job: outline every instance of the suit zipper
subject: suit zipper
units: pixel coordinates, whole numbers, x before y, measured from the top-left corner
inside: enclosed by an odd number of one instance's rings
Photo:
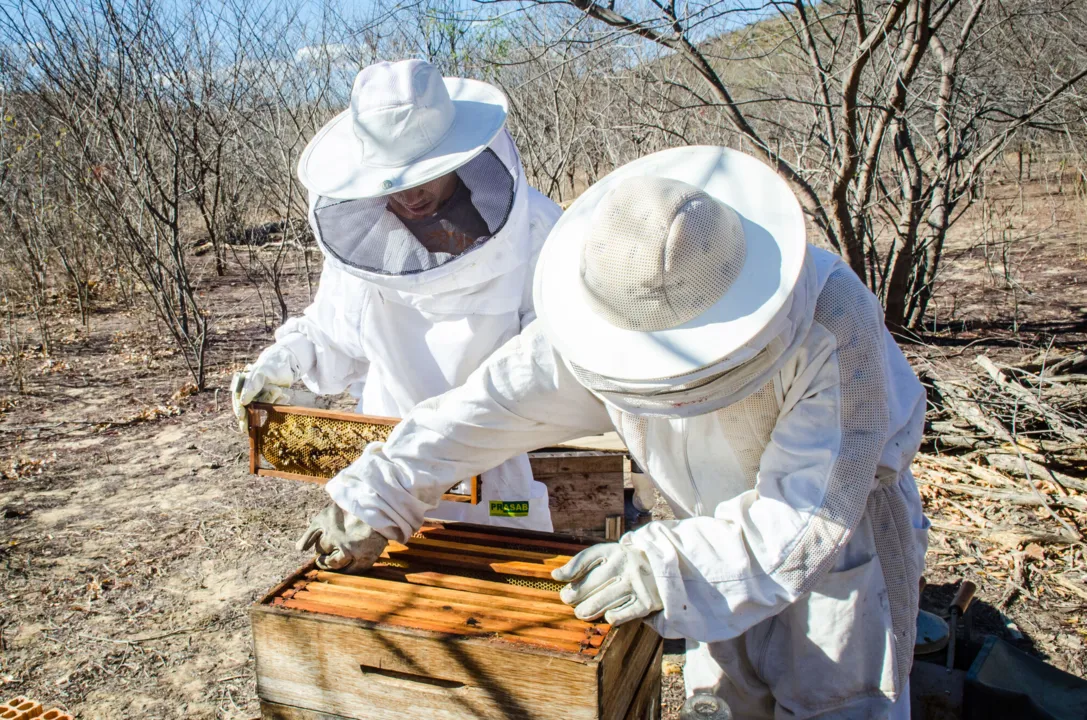
[[[682,434],[683,444],[683,455],[688,479],[691,487],[695,502],[694,511],[694,516],[701,516],[703,513],[703,507],[701,497],[690,466],[688,444],[689,433],[688,420],[686,417],[681,420],[683,430]]]

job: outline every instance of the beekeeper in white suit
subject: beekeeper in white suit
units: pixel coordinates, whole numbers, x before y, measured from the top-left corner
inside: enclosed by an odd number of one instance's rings
[[[542,252],[533,283],[538,320],[493,355],[462,387],[418,405],[384,444],[370,444],[362,458],[328,483],[327,490],[349,522],[370,531],[368,541],[337,546],[361,567],[372,561],[386,538],[405,541],[449,482],[527,449],[614,427],[671,505],[677,520],[652,522],[612,543],[593,546],[553,573],[580,618],[603,616],[613,624],[642,618],[666,637],[687,638],[686,690],[719,694],[740,718],[906,718],[920,577],[928,527],[909,465],[921,441],[925,392],[884,326],[878,301],[838,257],[806,245],[802,210],[784,182],[762,163],[726,148],[691,147],[665,151],[624,166],[591,188],[559,219]]]
[[[445,78],[429,63],[411,60],[371,65],[360,72],[353,85],[350,107],[318,131],[301,156],[297,175],[310,194],[310,222],[325,260],[317,296],[302,316],[290,319],[275,334],[276,340],[235,383],[234,408],[244,429],[247,405],[253,401],[278,402],[287,388],[298,379],[317,394],[361,393],[358,412],[402,418],[417,403],[461,384],[489,355],[534,319],[530,283],[540,248],[561,211],[556,204],[528,186],[515,145],[505,126],[507,98],[492,85],[467,79]],[[461,478],[453,478],[443,491],[482,470],[482,503],[443,502],[427,511],[429,517],[551,531],[546,486],[533,480],[527,457],[508,455]],[[489,500],[513,501],[519,516],[491,514]],[[321,518],[328,535],[345,530],[333,507]],[[322,556],[322,566],[343,567],[342,556]]]

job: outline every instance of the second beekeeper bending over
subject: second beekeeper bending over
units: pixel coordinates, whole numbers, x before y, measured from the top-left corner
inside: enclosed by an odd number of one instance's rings
[[[673,509],[677,520],[652,522],[612,543],[593,546],[553,573],[580,618],[603,616],[613,624],[642,618],[666,637],[687,639],[686,689],[723,696],[738,718],[909,718],[908,685],[927,526],[909,465],[921,441],[925,404],[924,390],[885,327],[877,299],[838,257],[807,245],[801,208],[785,183],[760,161],[722,148],[682,148],[651,155],[621,168],[589,189],[558,221],[540,256],[534,288],[538,319],[496,353],[462,386],[416,407],[384,444],[370,444],[363,457],[326,485],[330,496],[351,523],[372,533],[368,542],[337,546],[362,568],[381,551],[382,538],[405,541],[450,481],[532,448],[615,427]]]

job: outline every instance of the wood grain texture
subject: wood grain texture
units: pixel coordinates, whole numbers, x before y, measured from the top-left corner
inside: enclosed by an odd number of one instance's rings
[[[463,524],[459,524],[455,528],[437,524],[423,526],[417,533],[418,537],[470,542],[483,546],[504,548],[515,547],[530,547],[539,551],[547,550],[572,556],[599,540],[581,541],[576,538],[564,538],[555,534],[515,530],[511,528],[502,528],[502,534],[496,534],[493,528]]]
[[[590,450],[553,450],[549,449],[528,453],[534,479],[544,484],[548,489],[549,508],[555,532],[574,531],[605,531],[607,516],[624,514],[624,454]]]
[[[552,523],[555,531],[595,530],[604,531],[607,516],[624,514],[623,474],[621,470],[612,472],[574,472],[534,476],[536,480],[547,486]]]
[[[596,719],[597,691],[594,665],[519,652],[508,644],[484,639],[446,638],[438,640],[405,630],[360,627],[349,621],[336,622],[340,619],[282,616],[266,610],[253,615],[258,694],[263,700],[366,720],[399,720],[411,716],[448,720],[466,720],[470,718],[545,718]],[[362,668],[376,668],[401,674],[398,678],[364,672]],[[424,679],[444,680],[451,686],[439,687]],[[555,697],[555,687],[563,688],[562,697]]]
[[[662,697],[662,671],[663,641],[658,646],[649,666],[648,666],[624,720],[660,720],[662,713],[661,703]]]
[[[660,644],[651,664],[647,668],[624,720],[661,720],[661,692],[662,688],[661,665],[664,644]],[[347,716],[305,709],[261,700],[261,720],[353,720]],[[551,718],[543,714],[540,718]],[[559,720],[557,716],[551,716],[555,720]]]
[[[574,609],[557,600],[552,592],[538,591],[545,599],[529,599],[508,591],[513,590],[534,590],[510,585],[500,585],[497,592],[478,592],[476,588],[487,581],[465,579],[474,583],[459,588],[434,586],[424,583],[418,584],[371,577],[362,578],[331,572],[318,571],[307,574],[307,578],[330,584],[358,588],[392,597],[415,600],[424,599],[447,603],[482,604],[489,608],[507,609],[569,617],[574,617]]]
[[[463,621],[452,617],[418,612],[397,613],[369,606],[362,606],[341,602],[328,602],[310,595],[302,595],[275,603],[275,607],[291,610],[300,610],[310,614],[364,621],[376,626],[425,631],[453,639],[469,637],[488,638],[505,643],[591,657],[599,650],[589,642],[583,642],[579,636],[567,633],[554,633],[558,636],[545,636],[546,628],[539,626],[520,631],[512,624],[502,624],[485,619],[478,619],[470,626]],[[598,637],[590,641],[601,642]]]
[[[349,412],[300,406],[276,405],[264,403],[252,403],[248,406],[251,425],[255,414],[261,412],[298,415],[310,417],[352,422],[359,422],[377,425],[395,425],[401,422],[399,418],[380,416],[375,416]],[[259,425],[259,415],[257,419]]]
[[[320,571],[309,565],[290,576],[251,610],[258,689],[264,717],[285,720],[401,720],[406,717],[464,720],[479,718],[522,718],[538,720],[641,720],[659,689],[641,687],[656,673],[659,687],[661,638],[639,621],[618,627],[581,621],[559,600],[557,590],[509,584],[515,577],[476,567],[517,564],[547,569],[556,556],[546,542],[579,549],[585,546],[530,533],[429,526],[402,549],[391,553],[408,567],[381,567],[359,577]],[[468,568],[432,556],[449,554]]]
[[[640,621],[634,621],[617,629],[633,626],[631,634],[633,638],[625,653],[611,653],[604,657],[600,665],[601,673],[601,719],[606,720],[623,720],[636,694],[642,679],[663,646],[663,641],[651,627]],[[657,675],[661,671],[658,658]]]
[[[536,561],[552,565],[556,563],[560,566],[570,560],[572,556],[549,552],[533,551],[507,547],[498,544],[492,545],[483,545],[477,542],[463,542],[455,540],[436,539],[424,535],[418,538],[413,537],[410,542],[410,548],[398,542],[390,541],[389,547],[398,552],[409,552],[413,549],[429,549],[440,552],[457,551],[472,556],[481,556],[495,558]]]
[[[561,566],[561,564],[518,561],[498,558],[476,557],[451,553],[445,553],[426,550],[414,550],[406,551],[386,550],[381,558],[414,561],[426,564],[507,575],[512,575],[545,580],[551,580],[551,570]]]
[[[360,589],[315,582],[307,584],[285,601],[287,608],[299,602],[328,606],[330,614],[340,608],[355,609],[383,618],[414,618],[433,623],[445,623],[451,633],[478,635],[504,633],[570,642],[575,645],[584,642],[593,646],[599,646],[603,633],[581,621],[565,615],[493,608],[477,603],[454,602],[407,596],[389,596],[379,592],[367,592]]]
[[[623,472],[624,454],[585,450],[547,451],[532,451],[528,455],[534,477],[572,473]]]
[[[367,575],[371,577],[411,583],[411,584],[458,590],[464,590],[484,595],[506,597],[517,597],[561,604],[555,591],[526,587],[433,571],[409,572],[399,568],[373,568]]]
[[[343,715],[327,713],[274,703],[261,700],[261,720],[352,720]]]

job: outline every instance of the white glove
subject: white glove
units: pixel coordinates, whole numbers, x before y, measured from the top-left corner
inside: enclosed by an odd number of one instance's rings
[[[248,433],[248,415],[246,406],[255,401],[275,403],[287,395],[287,389],[299,378],[298,361],[287,347],[276,344],[266,349],[253,364],[247,365],[244,371],[235,373],[231,385],[233,410],[238,420],[240,430],[244,433]]]
[[[387,544],[387,540],[366,523],[343,510],[334,502],[315,515],[308,528],[298,541],[295,547],[302,552],[313,546],[317,554],[316,563],[318,568],[347,573],[358,573],[369,569],[382,554]]]
[[[557,581],[570,583],[560,591],[560,597],[566,604],[575,606],[575,616],[583,620],[592,620],[603,614],[608,623],[615,625],[646,616],[664,607],[647,557],[643,551],[617,543],[603,543],[588,548],[577,555],[562,567],[552,571],[552,577]]]
[[[655,505],[656,501],[655,489],[652,480],[647,476],[639,472],[631,472],[630,477],[634,490],[632,501],[634,508],[642,514],[650,513]]]

